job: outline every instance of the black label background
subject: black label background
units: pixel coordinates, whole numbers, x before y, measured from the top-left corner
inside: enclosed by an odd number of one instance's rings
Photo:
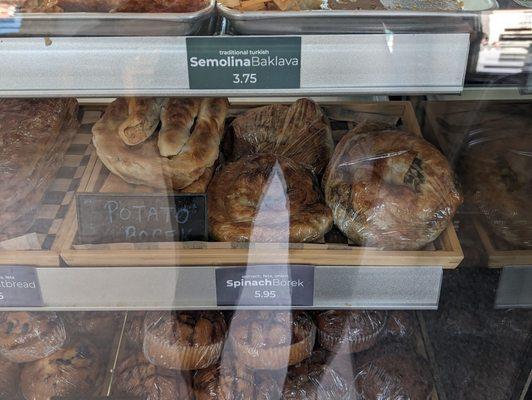
[[[238,267],[224,267],[216,269],[216,284],[217,302],[218,306],[289,306],[311,307],[314,303],[314,267],[303,265],[262,265],[258,266]],[[304,288],[296,287],[292,288],[282,287],[256,286],[251,286],[235,288],[230,288],[225,285],[228,280],[238,281],[245,275],[261,275],[259,274],[280,275],[288,274],[289,279],[295,281],[299,279],[304,282]],[[266,298],[254,298],[254,291],[274,290],[278,293],[276,299]]]

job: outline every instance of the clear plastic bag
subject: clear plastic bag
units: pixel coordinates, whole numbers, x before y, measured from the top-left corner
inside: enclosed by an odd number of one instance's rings
[[[144,320],[147,312],[128,312],[124,333],[129,345],[137,348],[142,348],[143,344],[144,336]]]
[[[294,312],[258,311],[237,311],[233,317],[229,334],[231,347],[241,362],[253,369],[277,369],[296,364],[309,357],[314,346],[316,334],[316,328],[308,313],[298,311]]]
[[[80,341],[71,344],[48,357],[24,365],[20,378],[20,388],[26,400],[49,400],[56,396],[71,396],[92,395],[99,389],[105,366],[100,356],[98,348],[88,341]]]
[[[4,399],[9,400],[17,399],[18,387],[17,385],[19,376],[19,365],[11,362],[4,358],[0,357],[0,399]]]
[[[417,135],[405,132],[392,130],[376,131],[365,131],[363,124],[344,136],[337,146],[325,174],[323,183],[326,201],[332,210],[336,226],[350,239],[358,245],[396,250],[416,250],[435,240],[449,225],[462,199],[460,194],[455,186],[453,173],[445,157],[433,146]]]
[[[252,109],[237,117],[232,124],[234,131],[232,159],[237,159],[250,154],[269,153],[288,158],[310,168],[318,175],[323,172],[332,154],[334,146],[329,122],[318,105],[309,99],[301,99],[290,106],[275,104]]]
[[[216,173],[208,192],[209,224],[211,236],[216,240],[230,242],[271,242],[284,243],[311,242],[322,238],[332,227],[332,212],[325,204],[315,175],[308,169],[292,160],[270,154],[258,154],[242,157],[237,161],[226,165]]]
[[[189,400],[193,399],[192,381],[190,373],[186,371],[178,371],[165,369],[154,365],[148,362],[142,353],[136,353],[128,357],[121,362],[116,369],[115,378],[116,394],[133,396],[137,397],[141,400],[166,400],[170,399]]]
[[[92,338],[96,338],[102,341],[111,341],[116,334],[120,323],[123,320],[124,314],[117,312],[66,312],[59,314],[64,321],[69,337],[76,338],[80,336],[88,336]]]
[[[59,350],[64,344],[67,338],[65,328],[62,320],[55,312],[2,312],[0,315],[0,354],[9,360],[18,363],[29,362],[44,358]]]
[[[212,311],[175,311],[173,312],[147,312],[144,323],[144,337],[143,348],[145,356],[151,363],[168,369],[185,370],[193,370],[207,368],[217,361],[223,349],[227,328],[223,313]]]

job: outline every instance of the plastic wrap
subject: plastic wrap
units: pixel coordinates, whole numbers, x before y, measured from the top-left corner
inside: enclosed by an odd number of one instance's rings
[[[193,400],[192,380],[190,373],[186,371],[178,371],[161,368],[154,365],[148,362],[142,353],[137,353],[130,356],[121,362],[116,369],[115,378],[115,386],[114,395],[136,396],[141,400]]]
[[[332,154],[334,146],[329,122],[318,105],[309,99],[301,99],[290,106],[277,104],[265,106],[253,109],[237,117],[232,124],[234,131],[233,158],[239,158],[250,154],[269,153],[288,158],[309,167],[318,175],[323,172]]]
[[[110,171],[130,184],[143,185],[159,189],[183,190],[199,181],[204,182],[205,189],[219,155],[219,149],[224,130],[226,113],[229,105],[227,99],[160,99],[163,105],[160,115],[161,129],[154,134],[151,130],[154,121],[146,121],[147,117],[143,112],[144,108],[138,102],[136,107],[132,107],[132,101],[121,98],[109,105],[101,119],[93,127],[93,142],[97,153],[101,161]],[[125,128],[125,123],[134,130],[135,141],[140,136],[146,139],[133,147],[126,144],[119,132]],[[160,136],[164,135],[165,141]]]
[[[63,158],[73,137],[77,124],[77,103],[75,99],[0,99],[0,169],[1,173],[0,188],[2,195],[0,202],[0,241],[25,234],[34,222],[35,213],[41,199],[63,162]]]
[[[207,369],[196,372],[194,376],[194,391],[196,400],[238,400],[257,399],[255,395],[255,385],[252,372],[241,364],[234,355],[224,351],[224,354],[219,364],[213,366]]]
[[[356,368],[354,381],[355,391],[361,400],[392,400],[407,399],[426,400],[432,394],[434,386],[428,362],[423,358],[416,354],[414,350],[400,345],[387,345],[385,346],[377,346],[355,359]]]
[[[406,311],[391,311],[388,315],[388,320],[386,328],[386,333],[390,336],[397,338],[412,338],[414,331],[414,323],[412,314]]]
[[[304,312],[246,311],[238,311],[233,318],[229,333],[232,347],[239,360],[249,367],[255,369],[277,369],[296,364],[309,357],[314,346],[316,334],[316,328],[310,316]]]
[[[20,384],[21,390],[26,400],[50,400],[56,396],[73,396],[90,395],[98,392],[100,381],[103,375],[104,367],[97,348],[88,341],[80,341],[69,345],[46,358],[25,365],[21,371]]]
[[[102,341],[111,341],[116,333],[120,323],[123,320],[124,314],[117,312],[66,312],[59,314],[65,323],[65,324],[69,337],[76,338],[80,336],[87,336],[98,339]]]
[[[324,176],[324,186],[326,202],[332,208],[335,223],[346,236],[358,245],[396,250],[416,250],[435,240],[449,225],[462,199],[454,183],[453,174],[445,157],[433,146],[417,135],[394,130],[366,132],[361,127],[345,135],[339,143]]]
[[[471,142],[467,148],[464,159],[465,169],[467,177],[465,188],[468,197],[477,207],[495,234],[515,246],[525,248],[532,248],[532,210],[530,206],[532,195],[532,137],[530,133],[515,134],[507,133],[503,137],[485,138]]]
[[[213,311],[194,311],[186,312],[148,312],[145,319],[144,340],[143,347],[145,356],[151,363],[168,369],[185,370],[193,370],[207,368],[217,361],[223,349],[227,326],[222,313]]]
[[[142,348],[143,344],[144,336],[144,321],[146,312],[128,312],[124,333],[127,340],[130,345],[134,347],[138,347]]]
[[[0,399],[12,400],[17,398],[18,389],[17,385],[19,376],[19,365],[11,362],[1,357],[0,358]]]
[[[386,332],[386,328],[388,321],[388,313],[385,311],[368,311],[364,310],[342,311],[330,310],[322,313],[317,317],[318,325],[318,338],[320,346],[329,351],[337,353],[356,353],[366,350],[375,345]]]
[[[9,360],[13,362],[21,363],[34,361],[48,356],[59,350],[64,345],[67,336],[63,322],[57,314],[52,312],[48,313],[32,312],[2,312],[0,315],[0,354]]]
[[[209,224],[211,236],[217,241],[236,242],[252,241],[257,242],[311,242],[322,238],[332,227],[332,211],[324,204],[319,185],[314,174],[308,169],[289,159],[273,155],[260,154],[247,156],[227,165],[217,172],[209,188],[208,194]]]

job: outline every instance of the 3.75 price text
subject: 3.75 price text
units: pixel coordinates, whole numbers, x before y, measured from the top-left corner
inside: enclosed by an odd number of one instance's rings
[[[243,73],[241,74],[233,74],[233,84],[256,84],[258,81],[257,74],[255,73]]]

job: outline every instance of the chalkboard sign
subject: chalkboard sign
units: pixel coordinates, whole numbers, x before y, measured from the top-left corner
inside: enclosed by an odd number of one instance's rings
[[[208,236],[207,213],[207,199],[205,194],[180,194],[172,195],[138,194],[92,193],[78,193],[76,197],[78,224],[78,244],[130,243],[161,242],[206,241]]]

